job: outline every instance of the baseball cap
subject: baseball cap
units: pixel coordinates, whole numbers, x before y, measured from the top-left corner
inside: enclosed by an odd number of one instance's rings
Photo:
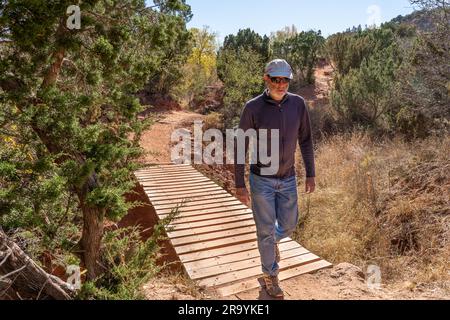
[[[265,70],[265,74],[269,75],[271,77],[282,77],[286,78],[293,79],[293,74],[291,66],[288,64],[286,60],[282,59],[275,59],[267,64]]]

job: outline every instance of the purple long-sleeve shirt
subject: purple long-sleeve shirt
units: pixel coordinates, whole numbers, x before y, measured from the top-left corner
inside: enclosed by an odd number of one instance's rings
[[[259,129],[268,129],[268,155],[272,155],[271,148],[271,129],[279,129],[279,171],[274,175],[264,175],[265,177],[280,178],[288,178],[295,175],[295,154],[297,143],[299,143],[306,172],[306,177],[315,177],[315,167],[313,141],[310,119],[308,110],[304,99],[300,96],[288,93],[281,102],[277,102],[271,98],[266,89],[263,94],[250,101],[246,104],[241,116],[239,128],[246,132],[249,129],[254,129],[258,132]],[[235,180],[236,188],[241,188],[245,187],[245,164],[237,164],[237,156],[235,153]],[[267,168],[268,164],[261,164],[258,154],[258,159],[257,164],[251,164],[251,172],[261,176],[261,168]],[[248,140],[245,146],[245,155],[248,151]]]

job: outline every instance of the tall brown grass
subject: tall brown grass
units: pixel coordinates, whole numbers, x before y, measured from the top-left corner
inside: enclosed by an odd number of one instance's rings
[[[450,137],[441,138],[431,137],[426,140],[407,143],[399,138],[385,142],[377,141],[362,133],[336,135],[323,140],[318,147],[316,156],[317,178],[317,191],[311,195],[300,195],[300,224],[294,237],[309,249],[334,263],[351,262],[363,268],[370,264],[375,264],[381,267],[384,281],[409,281],[425,283],[436,282],[444,283],[450,280],[449,268],[450,256]]]

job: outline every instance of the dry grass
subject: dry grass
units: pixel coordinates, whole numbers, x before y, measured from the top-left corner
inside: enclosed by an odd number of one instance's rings
[[[450,137],[442,138],[430,138],[424,141],[406,143],[399,139],[386,142],[375,142],[366,135],[359,133],[335,136],[324,140],[319,147],[316,160],[318,190],[311,196],[301,198],[301,222],[295,237],[306,247],[334,263],[350,262],[364,268],[371,263],[381,266],[384,281],[410,281],[425,283],[443,283],[450,280],[449,268],[450,254],[450,156]]]

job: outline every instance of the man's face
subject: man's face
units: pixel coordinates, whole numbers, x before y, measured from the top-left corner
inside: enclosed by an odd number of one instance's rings
[[[289,81],[291,81],[287,78],[279,77],[271,77],[265,74],[264,79],[265,81],[270,93],[270,95],[274,100],[281,101],[286,94],[287,94],[289,87]]]

